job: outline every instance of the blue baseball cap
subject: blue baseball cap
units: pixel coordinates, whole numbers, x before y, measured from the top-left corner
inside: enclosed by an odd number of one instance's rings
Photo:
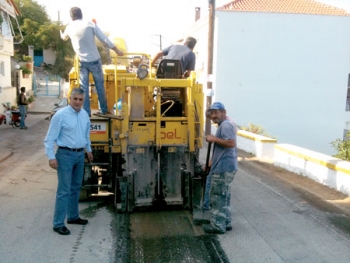
[[[225,106],[220,102],[214,102],[209,108],[209,110],[225,110]]]

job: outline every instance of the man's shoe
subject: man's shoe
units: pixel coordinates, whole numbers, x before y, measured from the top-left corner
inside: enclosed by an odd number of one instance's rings
[[[206,224],[202,226],[203,230],[207,233],[216,234],[225,234],[225,231],[224,231],[214,228],[209,224]]]
[[[84,225],[88,224],[88,220],[79,218],[78,219],[72,220],[67,220],[67,223],[70,224],[75,224]]]
[[[104,113],[98,112],[94,113],[93,115],[100,117],[111,118],[118,119],[121,117],[118,117],[113,113],[109,111]]]
[[[70,231],[64,226],[55,228],[53,228],[54,231],[61,235],[69,235],[70,233]]]
[[[29,128],[25,126],[21,127],[20,128],[20,129],[24,129],[27,130]]]
[[[113,113],[109,111],[108,112],[101,114],[107,116],[111,116],[115,117],[117,116]]]

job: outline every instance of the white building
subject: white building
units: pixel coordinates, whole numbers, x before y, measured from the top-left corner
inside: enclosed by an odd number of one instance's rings
[[[10,24],[10,17],[16,17],[20,13],[18,9],[12,0],[0,0],[0,103],[10,102],[13,105],[16,101],[16,89],[15,85],[12,85],[11,73],[13,69],[11,67],[11,58],[14,54],[13,35]],[[0,104],[0,108],[2,109],[2,105]]]
[[[344,129],[350,129],[347,124],[350,119],[349,107],[347,103],[350,67],[350,16],[345,10],[310,0],[240,0],[221,6],[217,6],[215,14],[214,47],[213,80],[213,101],[220,101],[226,104],[228,115],[240,125],[246,126],[250,123],[264,127],[268,133],[274,136],[279,143],[288,143],[330,155],[336,153],[329,143],[338,138],[343,138]],[[197,22],[189,33],[200,39],[195,50],[197,53],[197,70],[206,73],[207,57],[208,21],[207,16]]]

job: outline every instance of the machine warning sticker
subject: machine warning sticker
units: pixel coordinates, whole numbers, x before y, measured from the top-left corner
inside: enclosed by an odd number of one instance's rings
[[[105,134],[106,132],[106,123],[100,122],[92,122],[90,125],[90,134]]]

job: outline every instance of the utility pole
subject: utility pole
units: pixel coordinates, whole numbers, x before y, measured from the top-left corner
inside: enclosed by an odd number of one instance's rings
[[[162,35],[161,34],[159,35],[160,39],[160,50],[162,50]]]
[[[150,35],[153,37],[153,36],[157,36],[158,37],[159,35],[159,47],[161,51],[162,49],[162,35],[160,34],[158,35]],[[158,44],[153,43],[153,38],[152,39],[152,44],[156,45]]]
[[[209,2],[209,10],[208,31],[208,59],[207,78],[208,76],[207,87],[208,91],[206,99],[206,108],[208,109],[212,103],[211,91],[212,89],[212,84],[213,62],[213,51],[214,31],[215,9],[215,0],[208,0]],[[206,118],[205,129],[205,135],[207,135],[211,134],[211,122],[210,118]]]

